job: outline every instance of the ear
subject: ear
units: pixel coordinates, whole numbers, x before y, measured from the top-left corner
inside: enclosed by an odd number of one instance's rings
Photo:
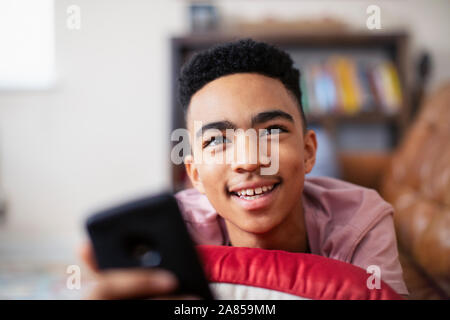
[[[188,175],[192,184],[200,193],[205,194],[204,186],[203,185],[199,172],[197,165],[194,161],[194,157],[191,155],[187,155],[184,159],[184,164]]]
[[[304,161],[305,173],[310,173],[313,168],[315,163],[316,157],[317,145],[317,141],[315,133],[313,130],[308,130],[306,134],[304,136]]]

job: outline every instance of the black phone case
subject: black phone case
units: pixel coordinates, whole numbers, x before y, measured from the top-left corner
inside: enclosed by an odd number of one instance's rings
[[[144,267],[148,268],[155,267],[171,270],[177,277],[179,281],[179,289],[173,294],[193,294],[208,300],[213,298],[196,251],[181,215],[178,205],[174,196],[168,193],[164,193],[137,200],[100,212],[89,217],[86,223],[87,230],[92,242],[99,269]]]

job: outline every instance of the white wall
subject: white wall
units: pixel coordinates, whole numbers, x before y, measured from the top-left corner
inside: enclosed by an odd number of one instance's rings
[[[56,61],[58,80],[55,88],[42,92],[0,92],[0,186],[6,195],[9,206],[7,224],[0,227],[0,248],[15,248],[12,244],[47,244],[46,248],[63,247],[78,241],[82,234],[82,220],[91,210],[125,198],[169,187],[168,133],[170,128],[169,36],[188,29],[184,1],[168,0],[127,1],[113,0],[57,0],[55,9],[56,21]],[[301,17],[311,18],[327,15],[340,17],[355,27],[364,27],[367,15],[365,10],[369,4],[377,4],[382,8],[382,29],[405,27],[412,33],[413,54],[422,48],[430,49],[436,64],[432,81],[432,87],[450,77],[450,44],[448,38],[450,5],[448,1],[292,1],[216,0],[226,21],[241,17],[256,19],[270,15],[288,18]],[[81,7],[81,31],[71,31],[66,28],[66,9],[71,3]]]
[[[55,5],[56,58],[57,78],[56,88],[43,92],[0,92],[0,183],[8,202],[7,224],[0,227],[0,244],[38,242],[42,249],[71,244],[81,236],[83,218],[94,209],[127,198],[169,187],[170,178],[168,154],[168,146],[170,125],[169,74],[170,66],[169,35],[184,31],[186,22],[184,8],[180,3],[163,1],[80,0],[70,1],[56,0]],[[70,30],[66,28],[67,6],[75,4],[81,8],[81,31]]]

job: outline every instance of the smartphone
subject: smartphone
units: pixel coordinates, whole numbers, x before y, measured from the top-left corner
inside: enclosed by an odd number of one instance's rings
[[[169,193],[163,193],[131,201],[94,214],[87,219],[86,224],[87,231],[91,240],[99,268],[103,270],[115,268],[133,268],[137,267],[148,268],[162,268],[173,272],[179,281],[179,289],[173,294],[193,294],[206,300],[212,300],[213,296],[210,290],[198,256],[193,243],[187,230],[175,197]]]

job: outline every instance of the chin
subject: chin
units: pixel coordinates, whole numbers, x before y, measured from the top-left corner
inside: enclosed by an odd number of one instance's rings
[[[274,221],[266,222],[255,222],[252,218],[251,220],[247,220],[246,224],[239,228],[247,232],[256,235],[262,235],[269,232],[273,230],[277,225]]]

